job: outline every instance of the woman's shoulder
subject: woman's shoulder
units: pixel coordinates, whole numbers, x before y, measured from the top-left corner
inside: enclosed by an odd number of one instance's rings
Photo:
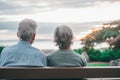
[[[81,57],[81,54],[78,53],[74,51],[72,51],[72,54],[76,56]]]
[[[82,59],[86,58],[84,56],[78,53],[73,51],[73,53],[75,56],[80,58]]]
[[[58,50],[50,52],[47,56],[53,56],[57,54],[58,52]]]

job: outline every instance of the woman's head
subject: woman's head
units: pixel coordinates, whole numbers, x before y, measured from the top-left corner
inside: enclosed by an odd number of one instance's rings
[[[73,35],[72,31],[68,26],[64,25],[62,25],[58,26],[55,30],[54,35],[54,40],[56,43],[56,45],[58,45],[60,49],[65,49],[69,48],[69,47],[72,43]]]

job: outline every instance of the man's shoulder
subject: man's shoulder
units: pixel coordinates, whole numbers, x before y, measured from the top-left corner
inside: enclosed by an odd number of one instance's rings
[[[39,53],[40,53],[44,55],[44,52],[41,50],[37,48],[33,47],[32,46],[30,51],[32,52]]]
[[[16,45],[10,45],[12,46],[7,46],[2,50],[10,50],[16,48]]]
[[[14,49],[16,48],[15,45],[11,45],[13,46],[7,46],[2,50],[1,54],[8,53],[9,52],[10,53],[12,51],[16,51]]]
[[[36,48],[32,46],[31,46],[30,50],[31,49],[35,51],[40,51],[40,49]]]

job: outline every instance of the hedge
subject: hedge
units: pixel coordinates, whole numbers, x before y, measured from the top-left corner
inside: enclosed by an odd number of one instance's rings
[[[86,51],[90,59],[90,61],[96,61],[105,62],[109,62],[110,60],[119,59],[120,59],[120,50],[109,49],[105,49],[101,51],[102,50],[99,50],[91,48],[87,48],[87,49],[84,47],[80,49],[75,49],[74,51],[80,54],[84,51]]]

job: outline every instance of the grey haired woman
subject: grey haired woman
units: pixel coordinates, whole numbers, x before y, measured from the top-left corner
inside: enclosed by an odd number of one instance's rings
[[[47,65],[50,66],[82,66],[80,67],[84,66],[87,66],[87,62],[84,56],[78,54],[71,49],[71,46],[73,38],[73,33],[71,29],[69,29],[71,28],[65,25],[61,25],[59,26],[55,29],[54,36],[54,40],[57,46],[59,46],[59,50],[53,52],[49,55],[47,57]]]

